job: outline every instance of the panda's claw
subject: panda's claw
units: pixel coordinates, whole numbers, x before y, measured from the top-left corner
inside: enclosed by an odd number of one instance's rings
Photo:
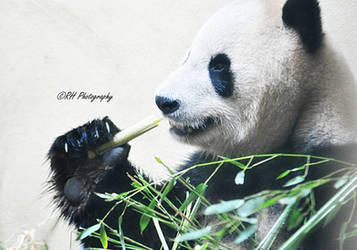
[[[92,150],[101,145],[112,140],[114,136],[119,130],[114,124],[108,117],[104,117],[102,120],[98,119],[94,120],[83,125],[79,127],[75,128],[63,135],[56,138],[50,149],[49,154],[49,158],[54,157],[71,158],[75,158],[86,157],[89,150]]]

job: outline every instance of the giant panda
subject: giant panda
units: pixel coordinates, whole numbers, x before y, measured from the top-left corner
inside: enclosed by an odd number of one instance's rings
[[[220,155],[231,158],[247,155],[270,153],[286,153],[325,156],[356,163],[356,134],[357,130],[356,107],[356,88],[353,76],[343,60],[332,47],[322,29],[319,4],[317,0],[236,0],[222,8],[202,27],[181,64],[156,91],[155,102],[170,124],[171,134],[181,142],[198,146],[199,150],[191,155],[190,161],[185,161],[179,169],[185,169],[195,164],[213,161]],[[51,188],[55,193],[54,198],[62,216],[78,228],[87,228],[95,223],[106,214],[113,204],[105,202],[93,193],[121,193],[131,189],[131,181],[127,174],[136,175],[135,167],[127,160],[131,145],[126,144],[93,159],[87,158],[87,151],[111,140],[119,130],[109,118],[105,117],[85,124],[57,138],[48,152],[52,174],[50,182]],[[301,166],[301,158],[279,157],[246,172],[244,185],[236,185],[233,180],[239,170],[231,164],[225,164],[210,182],[206,194],[208,200],[213,203],[240,198],[268,189],[279,189],[286,180],[277,180],[277,176],[286,169]],[[138,228],[140,214],[128,207],[124,216],[122,228],[125,235],[154,249],[160,249],[161,243],[152,222],[142,234]],[[328,227],[316,232],[301,244],[301,249],[338,249],[338,223],[343,220],[337,217]],[[283,205],[276,205],[266,210],[259,225],[256,237],[260,241],[283,209]],[[204,168],[195,169],[186,173],[192,185],[199,185],[214,171],[216,166],[211,165]],[[338,165],[325,163],[321,168],[311,168],[308,179],[314,179],[325,174]],[[329,197],[329,189],[322,187],[315,192],[317,210]],[[118,206],[106,219],[107,224],[115,228],[124,206]],[[176,185],[169,195],[175,200],[184,200],[186,193],[184,186]],[[84,247],[101,247],[99,239],[88,237],[82,240]],[[174,231],[162,224],[162,228],[168,243],[176,236]],[[239,245],[233,245],[232,249],[251,249],[255,245],[245,242]],[[346,242],[345,249],[354,249],[353,244]],[[109,248],[122,248],[113,243]],[[348,213],[347,209],[339,214]],[[229,241],[229,237],[221,241]]]

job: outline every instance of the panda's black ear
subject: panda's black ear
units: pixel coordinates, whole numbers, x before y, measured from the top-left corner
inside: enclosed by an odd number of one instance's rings
[[[283,21],[286,25],[295,29],[298,33],[306,49],[309,53],[313,53],[318,50],[321,45],[323,35],[322,28],[319,4],[317,0],[288,0],[285,4],[283,8],[283,12],[282,17]]]

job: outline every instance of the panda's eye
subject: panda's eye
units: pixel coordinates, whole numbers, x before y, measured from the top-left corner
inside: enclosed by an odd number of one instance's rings
[[[215,71],[220,72],[225,70],[229,70],[230,65],[230,61],[227,55],[225,54],[219,54],[211,58],[209,65],[209,70],[211,71]]]
[[[222,63],[218,63],[212,66],[212,70],[217,71],[223,71],[225,69],[225,65]]]
[[[216,93],[223,97],[228,97],[232,95],[233,91],[233,74],[230,69],[230,61],[229,57],[225,54],[217,54],[216,56],[212,57],[208,66],[209,74],[213,86],[214,86]]]

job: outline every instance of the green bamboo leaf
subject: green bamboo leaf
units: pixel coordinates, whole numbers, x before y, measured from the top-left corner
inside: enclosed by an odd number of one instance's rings
[[[209,226],[206,227],[200,230],[194,231],[189,232],[182,235],[176,238],[175,241],[180,242],[194,240],[198,239],[207,235],[211,231],[211,227]]]
[[[345,176],[341,178],[334,184],[334,188],[338,189],[344,185],[346,182],[347,184],[348,178]]]
[[[122,250],[126,250],[124,238],[124,234],[122,230],[122,223],[123,215],[121,215],[118,219],[118,228],[120,241],[122,249]]]
[[[284,183],[284,187],[287,187],[295,185],[300,183],[304,181],[306,179],[302,176],[297,176],[291,179],[285,184]]]
[[[112,201],[117,200],[124,196],[125,196],[130,192],[124,192],[119,194],[115,193],[110,193],[112,194],[106,193],[105,194],[99,193],[95,193],[97,196],[103,199],[105,199],[105,201]]]
[[[354,230],[344,234],[344,239],[353,238],[351,237],[356,237],[357,235],[357,229],[355,230]]]
[[[222,156],[219,157],[223,159],[228,162],[242,169],[243,170],[247,169],[247,166],[238,161],[234,160],[233,160],[230,158]]]
[[[216,204],[212,205],[206,208],[206,209],[204,212],[205,215],[209,215],[216,214],[225,213],[231,211],[240,207],[244,202],[244,200],[240,199],[236,199],[238,200],[224,201],[223,202]]]
[[[239,219],[243,222],[245,222],[251,224],[257,224],[258,222],[257,218],[251,217],[253,218],[250,218],[244,217]]]
[[[295,187],[296,191],[305,190],[303,189],[310,190],[311,190],[328,182],[330,181],[327,179],[317,179],[317,180],[306,182],[300,185],[296,188]]]
[[[217,235],[215,239],[217,241],[221,241],[226,233],[228,229],[227,227],[224,227],[217,232],[216,233]]]
[[[303,165],[297,168],[292,169],[291,171],[294,172],[304,170],[306,167],[306,165]]]
[[[164,164],[161,160],[160,158],[156,157],[155,158],[155,159],[158,163],[163,164]]]
[[[234,164],[235,165],[244,170],[248,167],[246,166],[245,165],[238,161],[231,161],[230,163]]]
[[[201,246],[200,246],[199,250],[203,250],[208,248],[209,247],[209,243],[207,241],[206,243]]]
[[[284,195],[280,195],[276,197],[273,197],[273,198],[266,200],[268,201],[264,201],[264,202],[259,208],[259,209],[269,207],[277,203],[278,203],[279,199]]]
[[[241,171],[236,175],[235,180],[235,184],[238,185],[244,184],[245,176],[245,172],[243,171]]]
[[[174,177],[166,186],[163,192],[162,193],[160,200],[164,200],[169,192],[171,191],[176,184],[176,180]]]
[[[238,214],[243,217],[247,217],[256,212],[259,207],[263,204],[264,204],[265,198],[263,197],[256,197],[258,198],[254,198],[247,201],[242,205],[238,208]]]
[[[130,192],[125,192],[121,193],[115,196],[115,193],[113,193],[113,197],[107,201],[112,201],[117,200],[123,197],[123,196],[127,196]]]
[[[301,212],[299,209],[294,209],[296,210],[293,210],[288,220],[288,226],[287,230],[290,231],[293,229],[297,228],[305,218],[305,217]]]
[[[106,194],[99,193],[95,193],[97,196],[103,199],[108,199],[112,198],[112,195],[108,194],[104,193]]]
[[[96,231],[99,230],[100,226],[100,223],[99,223],[97,224],[96,224],[86,229],[78,235],[78,239],[81,240],[87,237]]]
[[[108,240],[107,235],[104,224],[102,223],[101,222],[100,229],[100,237],[99,235],[101,243],[104,249],[107,249],[108,245]]]
[[[255,233],[258,227],[256,224],[253,224],[249,226],[244,231],[240,233],[238,237],[236,238],[234,242],[237,244],[238,244],[246,240]]]
[[[156,199],[152,199],[148,207],[149,209],[142,208],[145,210],[146,214],[142,214],[140,218],[139,224],[141,233],[146,229],[151,219],[152,212],[151,209],[155,209],[154,208],[156,204]]]
[[[204,193],[207,187],[207,185],[203,183],[201,183],[190,193],[188,198],[182,203],[178,210],[181,211],[182,211],[192,202],[197,199],[201,194],[201,197]]]
[[[276,178],[278,180],[283,178],[289,174],[290,174],[291,170],[287,170],[284,172]]]
[[[140,183],[136,182],[132,182],[131,185],[135,188],[141,188],[142,186]]]
[[[293,197],[286,197],[279,199],[279,203],[283,204],[284,205],[289,205],[295,202],[296,202],[296,196],[291,196]]]

